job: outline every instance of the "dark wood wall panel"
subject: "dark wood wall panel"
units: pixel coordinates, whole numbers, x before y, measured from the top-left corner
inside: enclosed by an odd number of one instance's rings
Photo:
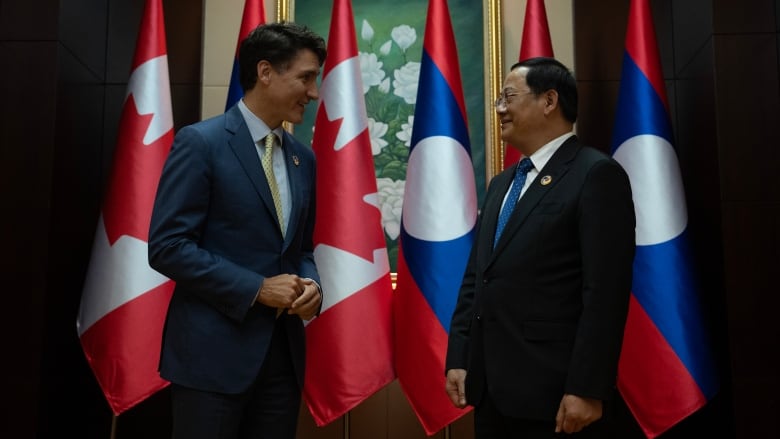
[[[730,0],[711,0],[713,12],[713,31],[718,34],[747,34],[771,32],[775,32],[776,28],[777,0],[751,0],[748,8],[746,3],[735,2]]]
[[[59,0],[41,0],[33,2],[24,0],[3,0],[0,4],[0,41],[21,41],[25,42],[38,41],[54,41],[58,39]]]
[[[780,73],[778,67],[777,1],[758,1],[750,11],[736,11],[730,3],[718,1],[714,16],[714,34],[715,82],[722,209],[723,239],[730,361],[736,430],[739,437],[757,437],[773,430],[772,414],[780,408],[780,402],[771,396],[780,392],[779,369],[780,345],[768,341],[777,339],[780,333],[775,322],[780,299],[777,294],[776,269],[780,244],[780,235],[777,230],[780,208],[780,182],[777,178],[777,171],[780,167],[780,136],[776,130],[780,118]]]
[[[22,35],[14,34],[12,26],[3,35],[13,34],[7,39],[0,37],[0,135],[0,185],[3,195],[0,210],[0,238],[4,246],[0,264],[3,281],[4,314],[0,324],[0,331],[5,334],[3,346],[5,350],[2,383],[7,402],[15,406],[10,411],[15,419],[0,423],[0,437],[17,437],[20,426],[35,425],[38,421],[37,404],[41,385],[40,378],[45,320],[43,311],[45,300],[43,292],[47,286],[46,267],[49,256],[47,239],[50,213],[49,191],[52,181],[54,130],[56,115],[55,101],[52,97],[56,94],[56,43],[52,41],[33,41],[17,40]],[[9,22],[4,18],[0,30]],[[29,53],[37,54],[33,59]]]
[[[79,346],[75,323],[103,191],[109,174],[119,121],[144,2],[117,0],[30,1],[4,0],[0,4],[0,93],[0,149],[3,196],[2,235],[6,248],[2,265],[6,285],[18,285],[6,295],[10,318],[2,318],[7,348],[15,360],[6,364],[3,387],[14,405],[14,417],[0,424],[0,437],[52,437],[109,438],[112,415]],[[200,102],[202,3],[185,0],[164,0],[174,121],[177,127],[199,120]],[[169,404],[164,391],[123,415],[117,424],[116,437],[168,438],[170,429]]]
[[[672,24],[673,50],[675,68],[674,72],[679,75],[684,71],[689,69],[689,64],[699,56],[699,52],[703,50],[705,45],[711,41],[712,33],[712,0],[687,0],[674,2],[671,13]],[[707,71],[712,72],[711,65],[707,65]]]
[[[618,96],[619,86],[619,80],[598,80],[582,81],[578,80],[578,91],[579,99],[578,118],[575,129],[579,138],[585,143],[606,153],[610,153],[613,126],[612,122],[615,116],[615,104]]]
[[[739,438],[747,438],[772,436],[776,424],[772,414],[778,411],[777,393],[780,389],[778,381],[778,345],[775,341],[780,339],[780,330],[777,324],[777,311],[780,307],[776,284],[777,263],[780,259],[780,205],[773,203],[760,204],[736,202],[725,203],[723,211],[725,258],[727,269],[726,287],[728,292],[729,326],[731,358],[733,373],[734,410]]]
[[[724,166],[722,176],[722,193],[724,200],[750,202],[780,202],[780,181],[777,177],[778,164],[780,160],[780,133],[777,128],[780,121],[780,91],[778,81],[776,36],[773,32],[760,34],[716,35],[714,42],[717,75],[716,92],[716,105],[718,116],[718,143],[721,162]]]

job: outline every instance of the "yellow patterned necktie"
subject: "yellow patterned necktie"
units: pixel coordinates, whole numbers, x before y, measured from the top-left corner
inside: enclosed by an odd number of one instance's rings
[[[272,132],[265,137],[265,151],[261,161],[269,186],[273,199],[273,200],[283,237],[286,232],[286,224],[283,217],[283,212],[281,202],[281,198],[277,184],[273,168],[273,149],[277,136]]]

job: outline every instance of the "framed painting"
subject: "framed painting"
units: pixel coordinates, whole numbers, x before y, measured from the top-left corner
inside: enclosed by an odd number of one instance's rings
[[[402,197],[406,174],[406,162],[409,152],[411,133],[428,4],[428,0],[351,0],[363,82],[363,87],[385,235],[392,271],[396,271],[398,245],[397,241],[400,231]],[[481,204],[487,182],[502,168],[503,150],[493,108],[493,102],[499,91],[502,78],[502,44],[500,32],[501,14],[501,0],[449,0],[448,4],[458,52],[478,199]],[[277,19],[302,23],[327,39],[330,26],[332,1],[314,0],[278,0]],[[295,127],[295,136],[304,143],[311,143],[317,106],[311,105],[306,110],[303,123]]]

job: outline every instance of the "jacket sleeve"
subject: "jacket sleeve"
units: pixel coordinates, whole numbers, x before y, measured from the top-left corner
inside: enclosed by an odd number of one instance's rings
[[[629,179],[622,167],[613,159],[605,159],[595,163],[586,177],[578,207],[579,214],[578,221],[580,243],[582,254],[582,295],[583,311],[579,321],[565,389],[566,393],[601,399],[610,399],[616,382],[617,370],[630,296],[635,245],[635,215]]]

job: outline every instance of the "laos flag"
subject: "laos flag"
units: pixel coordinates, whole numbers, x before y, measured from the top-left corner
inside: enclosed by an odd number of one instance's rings
[[[426,433],[430,436],[469,411],[454,408],[446,394],[444,368],[449,326],[473,239],[473,231],[476,220],[476,192],[465,108],[456,46],[446,0],[430,0],[428,9],[410,150],[404,192],[398,261],[397,290],[393,301],[396,371],[401,386]]]
[[[238,36],[237,45],[232,67],[231,74],[226,101],[225,112],[229,109],[239,100],[243,97],[243,91],[240,84],[240,71],[238,59],[238,55],[241,43],[257,26],[265,23],[264,0],[245,0],[240,28]]]
[[[632,293],[618,373],[618,388],[641,428],[648,438],[654,438],[703,406],[718,391],[718,381],[699,304],[693,267],[688,247],[687,212],[681,176],[673,141],[668,105],[648,0],[632,0],[630,9],[620,87],[612,145],[613,156],[629,174],[636,212],[636,253],[634,263]]]

